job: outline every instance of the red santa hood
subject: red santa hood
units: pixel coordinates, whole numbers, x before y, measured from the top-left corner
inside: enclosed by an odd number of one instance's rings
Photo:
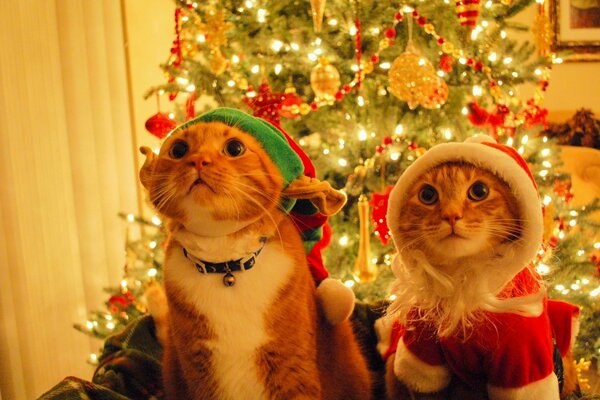
[[[476,166],[489,170],[507,183],[515,195],[519,204],[519,214],[523,221],[521,238],[513,244],[511,249],[504,254],[503,258],[496,263],[493,271],[489,271],[490,280],[488,288],[497,296],[510,281],[534,259],[541,246],[543,237],[543,218],[541,204],[536,184],[525,160],[511,147],[497,143],[490,136],[475,136],[463,142],[444,143],[434,146],[407,168],[396,184],[390,195],[387,218],[392,236],[396,243],[401,243],[398,228],[402,209],[406,204],[408,190],[423,173],[440,164],[453,161],[470,163]]]

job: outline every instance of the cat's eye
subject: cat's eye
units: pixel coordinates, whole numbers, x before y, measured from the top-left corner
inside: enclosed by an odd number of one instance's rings
[[[429,185],[424,185],[420,190],[418,195],[419,199],[423,204],[428,205],[434,204],[438,199],[438,193],[435,188]]]
[[[489,189],[487,185],[482,182],[478,181],[471,185],[471,186],[468,191],[468,198],[474,201],[480,201],[485,199],[489,194]]]
[[[237,157],[242,155],[245,151],[246,149],[243,143],[240,141],[236,139],[232,139],[227,142],[224,149],[226,155],[233,157]]]
[[[187,143],[183,141],[176,141],[171,147],[169,153],[170,156],[175,159],[180,159],[182,158],[188,153],[189,147]]]

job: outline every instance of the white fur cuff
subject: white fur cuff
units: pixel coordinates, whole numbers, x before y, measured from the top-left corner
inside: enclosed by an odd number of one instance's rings
[[[525,386],[517,388],[505,388],[490,386],[488,386],[488,392],[490,400],[530,400],[534,399],[545,400],[559,400],[559,385],[556,375],[552,372],[548,377]]]
[[[398,344],[394,362],[394,371],[397,378],[412,389],[421,393],[431,393],[439,391],[447,387],[451,379],[451,375],[449,369],[444,365],[431,365],[422,361],[409,350],[401,339]]]
[[[327,278],[321,282],[317,288],[317,297],[319,302],[328,322],[333,325],[336,325],[348,319],[354,310],[355,298],[353,291],[342,283],[340,280],[329,278]]]

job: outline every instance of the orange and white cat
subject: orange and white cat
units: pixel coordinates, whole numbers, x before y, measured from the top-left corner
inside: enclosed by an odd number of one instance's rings
[[[308,268],[302,241],[295,227],[281,205],[294,183],[284,182],[281,171],[256,137],[240,128],[236,122],[204,121],[200,120],[174,132],[165,140],[157,156],[147,148],[140,149],[148,157],[140,172],[140,178],[153,205],[167,223],[169,236],[164,267],[164,280],[168,306],[167,319],[168,329],[164,334],[164,383],[167,399],[368,399],[370,395],[370,376],[348,320],[335,325],[327,323],[316,296],[315,284]],[[228,262],[241,259],[239,271],[230,271],[228,264],[223,264],[225,270],[217,273],[206,271],[207,266]],[[322,207],[326,208],[330,195],[318,192]]]
[[[406,170],[391,193],[387,219],[398,252],[392,268],[397,279],[393,289],[396,299],[390,307],[388,318],[395,321],[393,345],[387,352],[387,383],[390,399],[495,399],[500,400],[559,399],[559,377],[564,394],[576,390],[576,381],[568,356],[573,334],[572,325],[578,309],[566,303],[547,301],[543,284],[530,263],[535,258],[542,239],[542,213],[536,185],[526,163],[515,150],[485,137],[462,143],[451,143],[435,146]],[[565,361],[556,364],[558,351]],[[381,320],[378,327],[383,328],[387,320]]]

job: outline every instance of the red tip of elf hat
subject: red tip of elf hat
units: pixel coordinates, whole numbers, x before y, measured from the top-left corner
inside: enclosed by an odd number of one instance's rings
[[[332,230],[327,221],[328,217],[320,212],[307,200],[298,200],[290,212],[292,219],[303,240],[310,270],[314,280],[319,283],[330,275],[324,265],[321,252],[329,245],[332,234]],[[304,167],[304,175],[312,178],[316,178],[316,170],[312,162],[308,156],[298,144],[293,139],[293,138],[278,125],[268,121],[280,131],[285,137],[293,151],[298,155],[301,160]]]

